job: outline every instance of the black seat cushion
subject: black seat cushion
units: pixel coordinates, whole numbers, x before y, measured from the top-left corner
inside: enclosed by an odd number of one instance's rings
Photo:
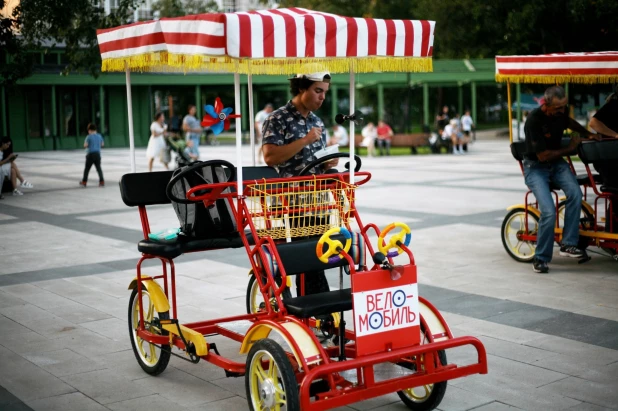
[[[576,177],[577,180],[579,185],[591,185],[590,182],[590,178],[589,180],[588,174],[577,174]],[[593,179],[595,184],[601,182],[601,178],[599,174],[593,174]]]
[[[352,298],[351,289],[344,289],[286,299],[283,302],[289,314],[293,315],[300,318],[308,318],[343,311],[348,311],[352,309]]]
[[[612,187],[603,185],[603,186],[600,187],[600,191],[605,193],[618,194],[618,187]]]
[[[172,259],[177,257],[182,254],[179,242],[168,243],[156,242],[149,239],[143,239],[138,244],[138,251],[145,254],[161,257]]]
[[[242,240],[238,232],[224,237],[204,239],[189,239],[185,237],[179,237],[175,242],[159,242],[148,239],[142,240],[138,243],[138,250],[143,253],[155,256],[166,258],[173,259],[184,253],[226,248],[239,248],[243,246]],[[246,233],[249,244],[254,245],[253,237],[250,232]]]

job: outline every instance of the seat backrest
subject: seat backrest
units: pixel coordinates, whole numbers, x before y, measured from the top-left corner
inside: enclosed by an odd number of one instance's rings
[[[279,178],[279,174],[275,168],[267,166],[251,166],[249,167],[243,167],[243,180],[257,180],[265,178],[267,179],[274,178]]]
[[[166,188],[172,176],[173,171],[159,171],[157,172],[131,173],[123,175],[120,181],[120,186],[121,196],[125,204],[130,207],[137,206],[144,206],[162,204],[169,204],[170,201],[166,193]]]
[[[579,146],[579,156],[584,164],[588,164],[598,162],[607,162],[611,161],[615,162],[618,161],[618,139],[613,139],[609,140],[584,142]]]
[[[519,141],[517,142],[513,142],[510,147],[511,148],[511,152],[514,158],[518,161],[523,161],[525,153],[527,152],[525,140],[520,142]]]

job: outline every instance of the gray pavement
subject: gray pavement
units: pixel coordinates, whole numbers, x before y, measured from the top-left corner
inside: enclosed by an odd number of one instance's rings
[[[357,190],[358,208],[365,223],[372,222],[382,227],[393,221],[407,222],[413,231],[411,247],[418,265],[420,292],[442,311],[456,336],[471,335],[481,339],[488,351],[489,373],[451,381],[439,410],[618,410],[618,264],[593,247],[592,261],[584,265],[558,256],[557,250],[548,275],[534,274],[530,265],[515,262],[505,253],[500,238],[500,225],[508,206],[522,202],[525,188],[519,167],[510,155],[507,140],[484,133],[464,156],[433,155],[363,158],[363,169],[373,173],[372,181]],[[226,378],[222,370],[203,362],[193,365],[173,357],[167,370],[156,378],[145,374],[134,359],[127,330],[128,285],[135,274],[141,228],[137,210],[123,205],[116,182],[129,170],[128,149],[108,149],[102,155],[107,187],[78,187],[85,158],[82,151],[21,153],[18,164],[24,176],[36,186],[19,197],[7,196],[0,203],[0,331],[0,410],[247,410],[243,378]],[[181,256],[176,260],[180,321],[189,322],[244,313],[248,260],[243,250],[225,250]],[[343,407],[347,410],[400,410],[407,409],[394,394]],[[148,213],[153,231],[179,225],[171,206],[156,206]],[[222,158],[236,164],[233,146],[201,147],[202,159]],[[238,344],[217,339],[219,350],[239,360]],[[463,349],[450,352],[449,358],[460,363],[474,354]],[[137,150],[138,171],[146,171],[145,149]],[[328,274],[333,286],[339,282],[335,273]],[[91,170],[90,183],[97,182],[96,170]],[[144,271],[154,274],[152,263]]]

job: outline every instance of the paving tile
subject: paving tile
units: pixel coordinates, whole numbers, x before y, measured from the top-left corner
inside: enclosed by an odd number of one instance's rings
[[[168,410],[188,411],[188,409],[158,394],[112,403],[106,405],[108,409],[119,411],[170,411]]]
[[[0,385],[16,397],[23,401],[45,398],[68,393],[76,391],[74,387],[70,386],[48,372],[6,349],[0,346],[0,361],[2,372],[0,372]],[[35,381],[37,389],[33,389],[33,381]]]
[[[210,402],[192,407],[187,408],[190,411],[200,411],[206,409],[210,411],[246,411],[248,408],[248,404],[246,399],[242,397],[235,396],[228,398],[222,400]]]
[[[539,388],[539,392],[542,396],[547,393],[556,394],[571,398],[587,403],[604,407],[615,407],[618,403],[618,392],[615,381],[602,383],[591,381],[576,377],[569,377],[562,380],[551,383]]]
[[[106,411],[109,409],[79,392],[74,393],[66,394],[32,401],[28,401],[28,405],[35,411],[67,411],[71,410],[88,411]]]
[[[108,370],[98,370],[79,374],[62,377],[62,380],[74,387],[86,396],[103,405],[136,398],[144,397],[158,392],[150,387],[146,387]]]
[[[113,317],[108,314],[76,302],[71,301],[71,303],[63,306],[48,309],[48,311],[56,316],[75,324],[79,324],[98,320],[107,319]]]
[[[463,379],[457,384],[458,388],[491,398],[503,403],[526,410],[537,410],[558,411],[573,407],[582,402],[553,392],[541,392],[539,388],[533,387],[524,383],[520,378],[515,379],[509,376],[494,374],[491,372],[486,376],[474,376]]]
[[[0,309],[7,307],[11,307],[20,305],[24,305],[26,302],[25,300],[14,295],[8,292],[3,290],[0,287]]]
[[[491,402],[491,403],[474,408],[474,411],[516,411],[521,409],[519,408],[505,404],[501,402],[495,401]],[[444,408],[440,408],[441,410]],[[446,411],[446,409],[443,410]]]
[[[134,381],[134,384],[157,393],[173,402],[185,407],[193,406],[234,396],[234,393],[208,382],[178,370],[170,369],[156,377],[148,376],[144,378]],[[245,381],[241,377],[240,381]]]
[[[68,349],[63,350],[24,354],[23,357],[54,375],[60,377],[98,370],[107,368],[91,359],[78,354]]]

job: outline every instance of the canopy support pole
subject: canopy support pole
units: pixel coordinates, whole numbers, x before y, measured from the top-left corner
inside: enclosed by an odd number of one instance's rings
[[[354,184],[355,181],[354,176],[355,160],[354,162],[355,148],[355,124],[353,120],[350,123],[349,137],[350,169],[350,184]],[[350,115],[354,114],[355,108],[355,74],[352,66],[350,69],[350,84],[349,96],[350,106]]]
[[[241,122],[241,118],[237,117],[235,120],[236,134],[236,153],[237,191],[238,199],[243,195],[242,183],[243,181],[242,170],[242,141]],[[235,113],[240,114],[241,106],[240,74],[239,74],[237,69],[234,75],[235,108]]]
[[[513,141],[513,137],[512,116],[512,109],[511,86],[510,81],[507,81],[507,92],[508,114],[508,118],[509,134],[510,142],[512,145]]]
[[[251,151],[252,165],[256,167],[256,158],[257,156],[255,148],[255,122],[253,121],[254,117],[253,93],[252,80],[252,74],[248,73],[248,85],[247,83],[248,90],[248,94],[249,128],[250,133],[249,134]]]
[[[131,84],[131,80],[129,67],[127,62],[125,62],[126,81],[127,103],[128,115],[129,137],[130,149],[131,171],[132,173],[136,173],[135,152],[134,136],[133,119],[132,105]]]
[[[520,134],[521,126],[520,127],[521,119],[521,85],[522,84],[518,83],[515,86],[515,95],[517,99],[517,141],[521,141],[521,132]]]

